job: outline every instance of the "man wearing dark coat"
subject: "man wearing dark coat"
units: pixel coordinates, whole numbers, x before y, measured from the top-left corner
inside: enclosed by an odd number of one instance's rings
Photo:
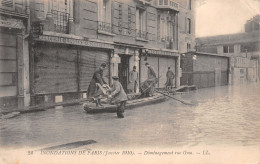
[[[116,104],[117,106],[117,117],[120,118],[124,118],[124,114],[123,116],[125,105],[126,105],[126,101],[128,100],[127,96],[121,84],[118,79],[120,79],[116,76],[113,76],[112,79],[113,79],[113,83],[111,87],[111,94],[107,96],[109,97],[107,98],[111,98],[111,102],[112,104]]]
[[[166,84],[166,88],[169,86],[173,86],[173,80],[175,76],[174,74],[170,69],[170,67],[168,67],[168,70],[166,74],[167,80],[165,86]]]
[[[156,74],[152,67],[151,67],[149,63],[146,63],[145,66],[147,66],[148,70],[148,76],[147,74],[148,78],[147,81],[150,86],[151,84],[151,88],[149,92],[149,96],[153,96],[155,84],[156,84]]]
[[[95,71],[95,72],[93,76],[87,91],[88,98],[94,97],[98,96],[96,94],[98,90],[97,87],[96,83],[98,83],[102,86],[104,87],[106,83],[107,84],[103,78],[103,71],[106,67],[106,64],[104,63],[100,66],[99,70]],[[100,100],[98,100],[97,105],[101,105],[100,102]]]

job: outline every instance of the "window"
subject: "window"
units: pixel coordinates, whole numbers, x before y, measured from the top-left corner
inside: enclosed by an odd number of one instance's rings
[[[190,11],[192,9],[191,4],[192,6],[191,2],[192,4],[191,0],[188,0],[188,4]]]
[[[55,31],[58,32],[64,33],[68,33],[69,28],[68,24],[69,20],[69,16],[70,6],[68,5],[73,5],[69,3],[68,0],[53,0],[51,1],[52,9],[52,17],[54,21],[54,23]]]
[[[140,31],[146,31],[146,21],[145,17],[146,18],[145,14],[145,10],[144,10],[140,8],[136,8],[136,29]]]
[[[187,43],[187,52],[189,52],[191,48],[191,44],[189,43]]]
[[[175,13],[167,11],[168,12],[161,13],[160,17],[159,15],[157,21],[158,21],[157,24],[158,28],[157,26],[158,37],[159,35],[161,40],[162,39],[164,41],[173,41],[175,32]],[[159,37],[158,38],[159,40]]]
[[[99,0],[98,3],[98,21],[101,22],[107,23],[111,23],[111,0]]]
[[[191,20],[192,19],[188,18],[187,19],[186,29],[187,33],[191,34]]]
[[[234,45],[224,45],[223,48],[223,53],[233,53],[234,51]]]

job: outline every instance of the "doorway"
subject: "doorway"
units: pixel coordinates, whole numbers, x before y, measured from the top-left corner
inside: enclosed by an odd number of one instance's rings
[[[118,64],[118,72],[119,80],[123,87],[126,92],[127,90],[128,79],[129,69],[129,56],[125,55],[119,55],[121,59],[121,63]]]

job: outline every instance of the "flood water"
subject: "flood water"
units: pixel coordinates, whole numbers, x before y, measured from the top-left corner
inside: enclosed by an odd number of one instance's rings
[[[144,147],[148,146],[159,147],[171,146],[172,147],[206,145],[236,145],[243,146],[260,145],[260,105],[259,101],[260,89],[259,83],[237,86],[227,86],[203,89],[188,94],[178,95],[174,97],[198,104],[194,106],[185,105],[172,99],[162,103],[137,108],[130,110],[125,110],[125,119],[118,119],[115,113],[108,113],[91,115],[84,112],[81,105],[66,107],[59,109],[49,109],[42,112],[23,114],[11,119],[1,119],[0,143],[1,147],[13,148],[30,147],[35,147],[48,144],[68,143],[77,141],[92,140],[96,141],[95,145],[101,147]]]

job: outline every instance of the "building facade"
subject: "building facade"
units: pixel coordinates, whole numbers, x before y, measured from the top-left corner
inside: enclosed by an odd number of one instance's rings
[[[180,54],[192,50],[195,45],[194,12],[194,2],[191,0],[28,0],[26,11],[29,11],[30,31],[27,55],[29,59],[26,64],[28,64],[28,86],[27,96],[31,105],[58,102],[76,99],[86,98],[87,93],[87,89],[93,74],[99,67],[101,63],[107,63],[108,67],[104,73],[105,79],[109,84],[113,75],[118,75],[122,84],[126,90],[128,83],[128,74],[135,65],[140,76],[139,83],[143,82],[147,77],[147,69],[144,64],[148,62],[154,69],[159,79],[158,87],[165,87],[166,77],[166,73],[169,66],[175,74],[175,85],[177,88],[180,84]]]
[[[28,44],[29,34],[29,15],[30,11],[29,6],[29,1],[25,0],[16,1],[12,0],[2,0],[0,3],[0,108],[12,106],[17,107],[21,107],[25,105],[29,105],[30,101],[29,78],[29,53]]]
[[[181,85],[194,85],[198,88],[204,88],[228,85],[230,72],[229,71],[229,66],[230,60],[228,56],[224,56],[224,55],[221,56],[217,54],[201,52],[187,52],[189,53],[182,54],[181,57],[181,68],[182,70]]]
[[[259,81],[259,66],[260,44],[260,32],[259,28],[260,16],[258,15],[251,19],[246,22],[245,27],[245,32],[236,34],[216,36],[196,38],[197,45],[196,46],[198,51],[202,52],[215,53],[221,56],[230,56],[230,84],[239,84],[247,82],[255,82]]]

